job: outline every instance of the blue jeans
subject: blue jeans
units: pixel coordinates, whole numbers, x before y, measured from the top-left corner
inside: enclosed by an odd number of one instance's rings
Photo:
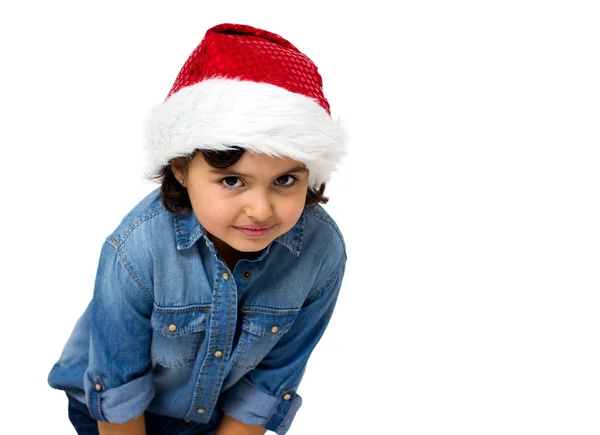
[[[189,423],[181,419],[158,415],[150,412],[144,412],[147,435],[215,435],[218,427],[211,427],[207,425],[191,422]],[[68,396],[69,398],[68,411],[69,419],[79,435],[98,435],[97,421],[93,419],[90,415],[86,405]]]

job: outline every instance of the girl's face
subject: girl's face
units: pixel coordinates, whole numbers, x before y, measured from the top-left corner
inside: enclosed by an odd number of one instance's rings
[[[303,163],[288,158],[272,157],[265,154],[245,152],[235,165],[222,169],[214,168],[207,163],[201,153],[197,154],[189,164],[186,174],[173,167],[174,172],[178,179],[183,179],[188,192],[194,213],[221,255],[229,255],[237,252],[255,252],[266,248],[273,240],[290,230],[296,223],[304,209],[308,183],[308,171]],[[265,231],[240,230],[243,226],[256,226],[269,229]]]

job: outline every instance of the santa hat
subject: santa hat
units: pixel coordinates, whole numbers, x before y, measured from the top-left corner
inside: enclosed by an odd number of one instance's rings
[[[146,150],[151,172],[155,171],[168,164],[172,158],[190,155],[195,149],[219,151],[239,147],[249,151],[292,158],[305,164],[309,170],[309,186],[315,189],[328,180],[346,152],[345,133],[339,122],[332,119],[329,104],[323,93],[322,79],[314,63],[289,42],[278,35],[245,25],[221,24],[208,30],[203,40],[186,61],[165,101],[151,112],[146,125]]]

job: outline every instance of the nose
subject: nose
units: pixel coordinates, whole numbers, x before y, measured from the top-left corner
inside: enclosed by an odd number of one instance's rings
[[[250,196],[247,204],[245,208],[247,216],[258,222],[264,222],[270,218],[273,214],[273,210],[267,192],[256,192],[255,194]]]

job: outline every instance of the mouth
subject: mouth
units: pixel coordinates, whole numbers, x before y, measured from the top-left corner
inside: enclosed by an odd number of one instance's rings
[[[261,237],[268,233],[275,225],[268,227],[262,226],[251,225],[247,226],[240,227],[234,226],[234,228],[249,237]]]
[[[245,225],[243,226],[235,226],[235,228],[240,229],[258,230],[262,230],[272,228],[273,226],[274,225],[268,226],[262,225]]]

